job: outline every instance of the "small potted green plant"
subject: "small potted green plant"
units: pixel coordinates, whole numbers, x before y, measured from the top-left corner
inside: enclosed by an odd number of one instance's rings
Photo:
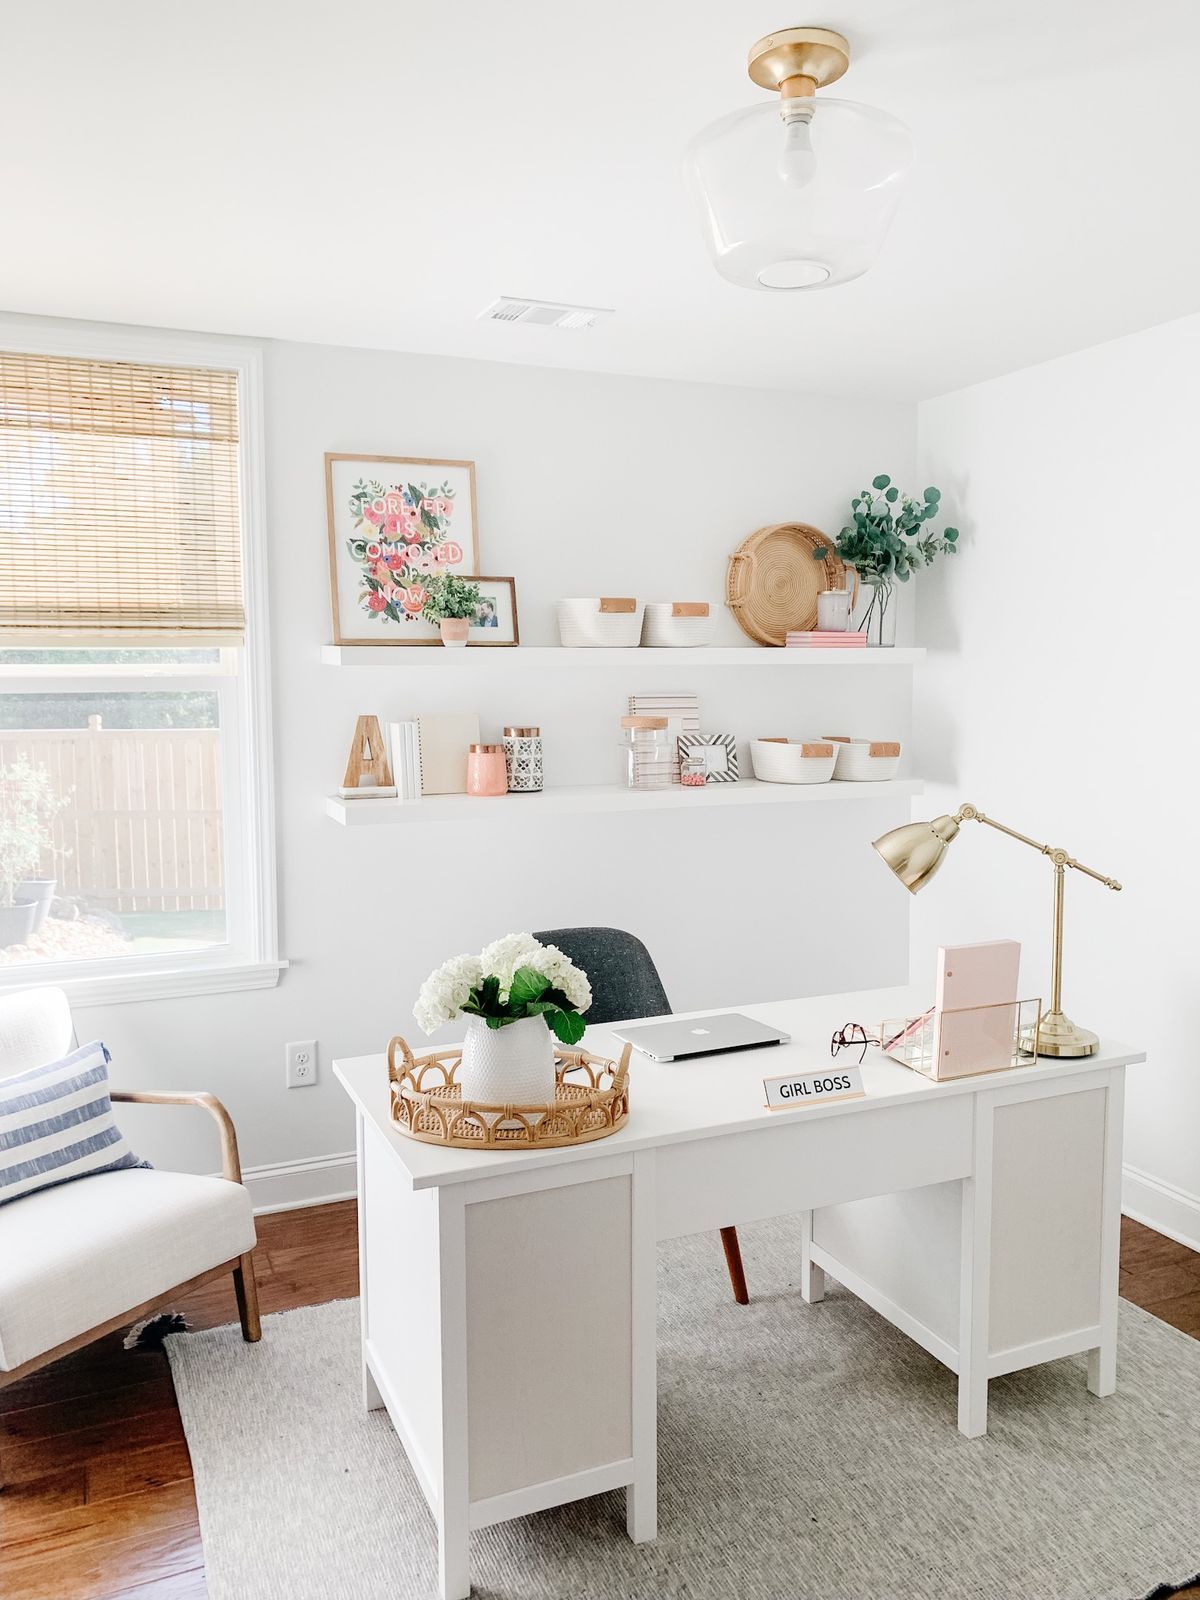
[[[0,768],[0,948],[25,942],[44,919],[54,880],[32,880],[43,854],[53,848],[51,819],[64,803],[52,795],[49,774],[22,757]]]
[[[482,598],[479,585],[452,572],[430,575],[425,584],[427,596],[422,612],[425,621],[438,624],[443,645],[461,647],[467,644],[470,624],[475,617]]]
[[[957,528],[947,526],[939,536],[925,527],[940,513],[941,492],[933,486],[925,489],[921,501],[900,493],[888,475],[880,475],[851,502],[852,521],[841,529],[834,544],[837,556],[857,573],[861,590],[856,614],[858,630],[867,634],[868,645],[889,646],[895,643],[894,581],[907,582],[914,571],[931,564],[939,553],[954,553],[959,535]],[[827,546],[814,551],[814,559],[827,559]]]

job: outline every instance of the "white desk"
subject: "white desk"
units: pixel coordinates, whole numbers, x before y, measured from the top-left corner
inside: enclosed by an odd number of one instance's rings
[[[790,1032],[791,1045],[685,1063],[655,1064],[634,1053],[628,1125],[609,1139],[571,1149],[499,1154],[442,1149],[408,1140],[391,1129],[386,1064],[383,1054],[333,1063],[357,1110],[364,1395],[367,1407],[386,1405],[438,1524],[442,1600],[469,1595],[468,1531],[608,1489],[626,1487],[628,1534],[638,1543],[656,1537],[655,1251],[658,1240],[712,1230],[763,1218],[796,1212],[803,1300],[820,1302],[827,1271],[958,1374],[958,1427],[970,1437],[985,1433],[990,1378],[1086,1350],[1089,1388],[1098,1396],[1114,1390],[1124,1069],[1145,1056],[1108,1040],[1089,1061],[1045,1063],[938,1086],[870,1050],[864,1068],[867,1099],[766,1112],[761,1079],[829,1063],[829,1036],[839,1025],[918,1013],[928,1001],[922,991],[895,989],[736,1008]],[[583,1041],[594,1052],[616,1056],[618,1043],[600,1027]]]

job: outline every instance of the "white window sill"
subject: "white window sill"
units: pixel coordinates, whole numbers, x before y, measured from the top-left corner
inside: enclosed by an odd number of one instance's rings
[[[70,969],[51,963],[6,968],[0,971],[0,995],[20,989],[47,986],[63,988],[73,1008],[160,1000],[275,987],[288,962],[284,960],[251,962],[234,960],[160,965],[90,974],[81,971],[78,963]]]

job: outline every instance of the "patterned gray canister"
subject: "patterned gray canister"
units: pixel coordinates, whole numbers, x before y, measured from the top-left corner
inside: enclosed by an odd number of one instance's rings
[[[543,754],[540,727],[509,726],[504,728],[504,742],[509,793],[540,792],[543,788]]]

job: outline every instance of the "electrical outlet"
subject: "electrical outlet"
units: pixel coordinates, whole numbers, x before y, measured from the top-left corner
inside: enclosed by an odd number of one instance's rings
[[[304,1087],[314,1084],[317,1078],[317,1040],[306,1040],[285,1044],[286,1084],[288,1088]]]

